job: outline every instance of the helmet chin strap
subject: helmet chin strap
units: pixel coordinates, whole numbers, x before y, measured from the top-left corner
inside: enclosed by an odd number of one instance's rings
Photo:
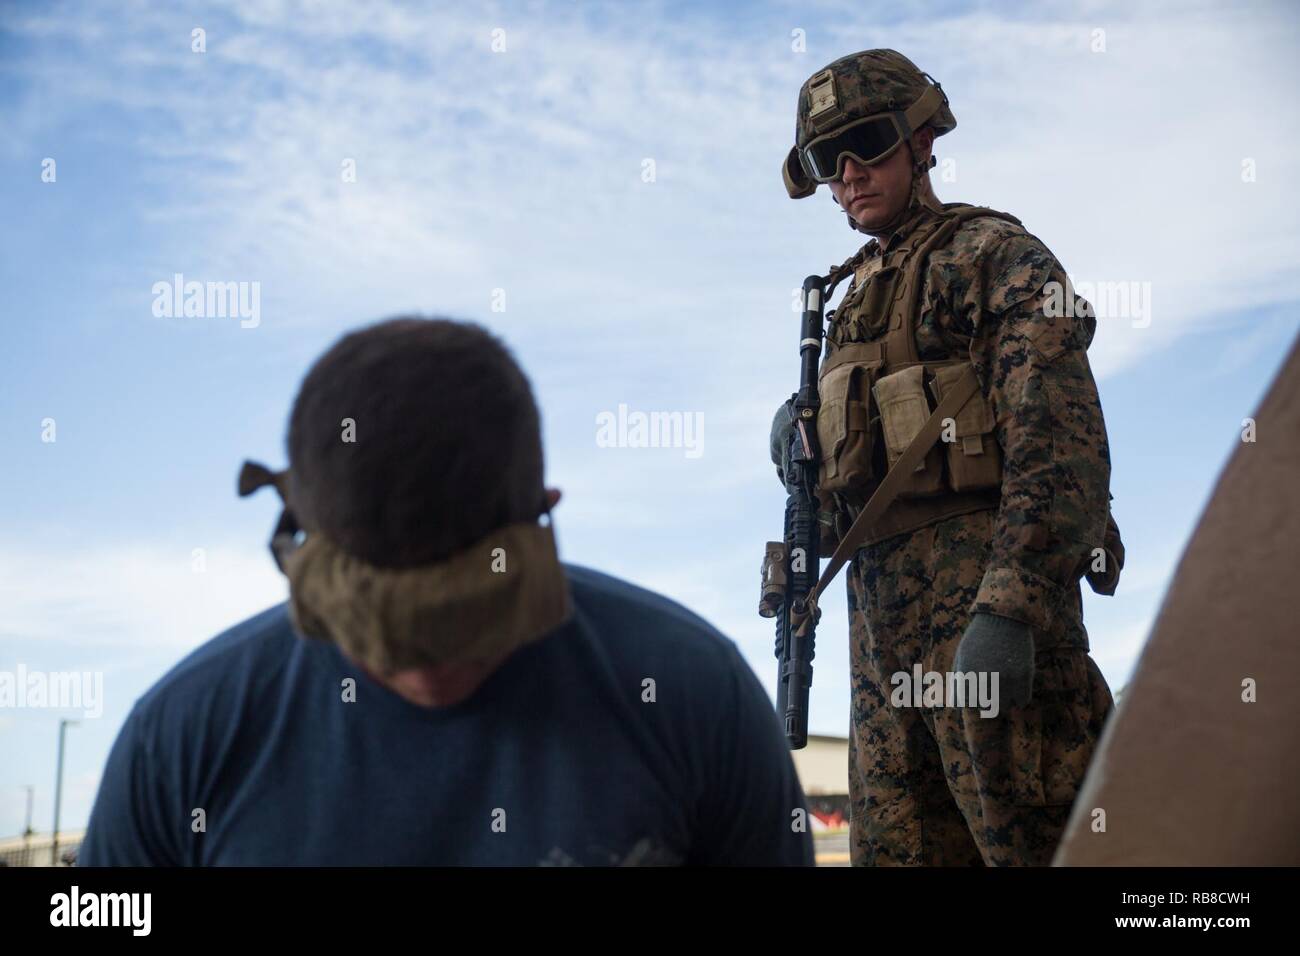
[[[928,175],[928,170],[937,164],[932,154],[928,161],[918,159],[909,140],[906,145],[912,160],[912,174],[908,202],[896,216],[883,226],[868,230],[857,223],[845,208],[844,211],[850,228],[876,238],[889,235],[911,216],[919,205],[937,214],[943,214],[942,205],[924,189],[922,179]]]

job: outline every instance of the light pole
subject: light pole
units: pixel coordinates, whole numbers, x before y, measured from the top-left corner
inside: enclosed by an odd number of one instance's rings
[[[64,753],[65,747],[65,735],[67,726],[79,724],[77,720],[60,719],[57,764],[53,828],[51,848],[51,865],[58,867],[58,845]]]
[[[26,812],[26,820],[23,834],[25,842],[28,844],[33,833],[32,824],[32,818],[34,794],[34,785],[25,785],[24,789],[27,791]]]

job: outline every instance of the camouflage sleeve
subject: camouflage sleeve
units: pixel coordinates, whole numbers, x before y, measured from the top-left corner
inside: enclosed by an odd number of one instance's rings
[[[1098,392],[1085,352],[1095,331],[1095,320],[1062,305],[1066,276],[1051,252],[1032,235],[1020,233],[1002,239],[978,265],[979,279],[968,291],[978,298],[967,303],[976,330],[970,353],[996,419],[996,436],[1003,453],[1001,501],[994,529],[991,556],[972,611],[995,613],[1046,631],[1052,627],[1054,612],[1085,569],[1089,553],[1103,542],[1108,512],[1110,464],[1107,438]],[[1061,285],[1043,290],[1048,281]]]

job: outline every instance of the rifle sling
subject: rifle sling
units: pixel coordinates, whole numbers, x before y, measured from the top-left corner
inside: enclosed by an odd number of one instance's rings
[[[809,613],[813,613],[821,595],[842,568],[852,557],[873,526],[894,502],[901,488],[941,435],[945,418],[954,418],[979,386],[972,366],[968,366],[954,387],[947,392],[919,431],[886,475],[840,542],[807,602]]]

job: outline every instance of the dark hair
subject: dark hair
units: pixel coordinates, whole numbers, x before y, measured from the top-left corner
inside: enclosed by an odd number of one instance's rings
[[[434,562],[463,549],[500,527],[538,516],[544,503],[539,415],[528,380],[502,343],[481,326],[439,318],[399,317],[345,335],[313,365],[302,384],[291,413],[288,436],[292,503],[299,521],[309,532],[318,529],[351,555],[379,567],[403,567]],[[354,422],[352,441],[346,440],[345,418]]]

